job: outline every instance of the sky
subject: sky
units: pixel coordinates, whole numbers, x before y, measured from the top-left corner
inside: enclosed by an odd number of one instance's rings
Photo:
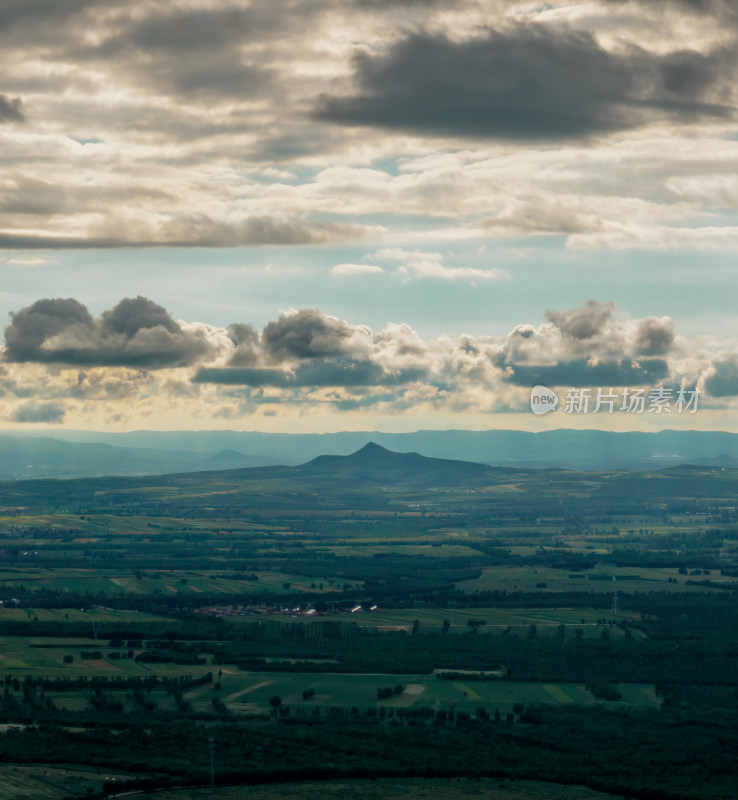
[[[4,0],[0,5],[0,328],[0,429],[224,429],[310,432],[314,431],[589,427],[616,430],[701,429],[738,431],[738,312],[736,308],[738,232],[737,5],[730,0],[569,0],[538,2],[481,0]],[[560,402],[550,414],[531,413],[534,386],[552,388]]]

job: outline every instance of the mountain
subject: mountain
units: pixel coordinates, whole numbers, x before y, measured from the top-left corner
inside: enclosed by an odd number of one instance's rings
[[[404,489],[412,496],[425,497],[429,493],[453,491],[460,487],[479,487],[503,480],[513,471],[469,462],[431,458],[415,453],[392,452],[373,442],[346,456],[321,456],[299,466],[272,466],[212,471],[188,472],[155,476],[129,476],[85,477],[73,480],[25,480],[0,483],[0,507],[34,506],[75,508],[96,507],[102,501],[106,506],[161,508],[175,506],[180,511],[193,506],[206,513],[220,509],[262,508],[359,507],[387,503],[381,497]]]
[[[259,456],[250,456],[229,448],[225,448],[211,457],[199,460],[199,470],[224,470],[273,465],[275,461],[267,457]]]
[[[705,500],[711,508],[715,503],[733,507],[738,499],[738,470],[725,467],[682,465],[644,472],[612,470],[595,473],[555,469],[539,470],[492,467],[478,463],[432,458],[413,452],[397,453],[372,442],[346,456],[325,455],[298,466],[273,466],[149,476],[79,478],[72,480],[25,480],[0,483],[0,506],[7,514],[18,508],[58,509],[80,515],[91,509],[120,509],[122,513],[239,517],[245,514],[257,518],[284,512],[294,513],[301,520],[308,520],[312,511],[378,509],[397,512],[428,507],[508,513],[512,507],[534,516],[577,518],[580,514],[621,515],[636,504],[642,514],[675,502],[675,508],[684,508],[684,498]]]
[[[34,478],[70,478],[115,475],[156,475],[168,473],[227,469],[279,463],[264,456],[249,456],[230,450],[217,453],[210,457],[204,457],[202,453],[183,450],[172,451],[137,447],[117,447],[106,443],[68,442],[48,437],[24,437],[0,435],[0,480],[14,480]]]
[[[650,470],[691,463],[701,465],[730,466],[738,462],[738,434],[718,431],[682,431],[666,430],[652,433],[562,429],[538,432],[499,430],[478,431],[460,430],[417,431],[410,433],[390,433],[355,431],[320,434],[295,434],[242,431],[137,431],[122,433],[59,430],[42,432],[12,431],[0,437],[0,480],[36,477],[78,477],[98,475],[135,475],[227,469],[255,466],[303,464],[319,456],[348,456],[371,442],[392,451],[417,454],[428,457],[520,468],[559,468],[596,471],[612,469]]]
[[[369,483],[385,485],[439,485],[452,486],[470,482],[479,482],[491,471],[490,467],[476,463],[427,457],[414,452],[404,453],[393,452],[373,442],[369,442],[359,450],[347,456],[322,455],[299,467],[287,468],[294,477],[347,482]]]

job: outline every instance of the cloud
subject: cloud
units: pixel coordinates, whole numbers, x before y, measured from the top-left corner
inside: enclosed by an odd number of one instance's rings
[[[615,307],[614,303],[600,303],[594,300],[588,300],[583,306],[560,313],[550,310],[546,312],[547,319],[554,324],[563,335],[572,339],[579,340],[591,339],[600,333],[606,324],[612,320]]]
[[[0,123],[30,121],[34,124],[0,124],[0,248],[238,247],[322,245],[371,239],[424,250],[485,237],[563,236],[570,248],[730,249],[735,243],[735,194],[728,185],[735,160],[731,132],[735,74],[728,3],[631,2],[620,7],[602,2],[549,4],[400,0],[283,0],[279,3],[208,0],[125,2],[121,0],[6,0],[0,9],[0,63],[3,69]],[[501,276],[448,251],[442,264],[414,259],[399,278],[480,283]],[[446,133],[467,138],[462,148],[432,139]],[[627,130],[652,121],[660,123],[648,135]],[[705,175],[726,183],[719,199]],[[625,132],[602,141],[596,133]],[[664,211],[682,209],[664,222]],[[389,272],[384,262],[366,261]]]
[[[467,267],[452,267],[444,264],[442,254],[433,252],[410,251],[399,248],[383,248],[374,253],[374,258],[385,261],[400,262],[395,271],[407,280],[414,278],[424,278],[451,281],[463,280],[473,282],[477,280],[489,281],[509,278],[509,274],[504,269],[483,269]]]
[[[738,352],[725,357],[715,359],[705,377],[704,387],[709,395],[720,398],[738,395]]]
[[[244,59],[242,44],[254,42],[275,24],[278,14],[265,12],[256,5],[251,8],[205,8],[152,14],[134,21],[121,31],[105,40],[87,55],[90,59],[119,62],[124,77],[148,93],[153,89],[187,98],[214,101],[262,95],[273,86],[273,74],[260,63]]]
[[[572,361],[565,361],[552,365],[508,365],[505,379],[517,386],[532,387],[539,384],[554,387],[603,387],[655,385],[669,376],[668,363],[662,359],[642,359],[638,361],[625,358],[618,361],[606,362],[593,362],[583,359]]]
[[[722,13],[735,11],[734,7],[730,0],[601,0],[607,5],[614,5],[623,6],[631,4],[634,5],[644,5],[648,7],[653,7],[662,10],[671,6],[697,14],[721,15]]]
[[[345,125],[371,126],[432,135],[529,140],[562,140],[631,129],[652,121],[672,118],[684,122],[731,117],[732,109],[721,93],[729,88],[725,74],[732,57],[730,49],[705,55],[688,50],[659,55],[632,48],[624,53],[605,50],[589,32],[550,26],[522,25],[503,30],[490,30],[478,38],[456,41],[443,34],[413,33],[375,56],[360,51],[354,58],[355,76],[359,91],[353,95],[325,96],[314,113],[317,118]]]
[[[53,263],[53,260],[39,257],[15,257],[7,259],[6,263],[10,265],[33,267]]]
[[[22,110],[22,104],[20,98],[10,98],[0,93],[0,123],[9,122],[25,122],[25,117]]]
[[[316,359],[309,362],[300,364],[292,371],[265,368],[239,369],[215,369],[201,368],[193,378],[193,382],[258,387],[338,387],[397,386],[426,378],[426,371],[422,368],[406,369],[387,371],[370,358],[361,359]]]
[[[233,222],[213,219],[204,213],[165,218],[122,220],[112,217],[106,221],[104,236],[91,231],[77,235],[29,234],[0,231],[0,249],[100,249],[122,247],[157,247],[166,246],[227,247],[281,245],[290,246],[324,244],[348,240],[360,240],[371,234],[377,234],[379,228],[332,221],[311,221],[263,216],[256,216]]]
[[[318,309],[308,309],[282,315],[278,320],[268,323],[261,334],[262,346],[270,358],[276,362],[298,359],[333,356],[349,353],[356,354],[366,350],[369,344],[370,332],[368,328],[351,326],[345,321],[326,315]]]
[[[199,322],[178,322],[162,307],[144,298],[129,298],[95,318],[75,299],[42,300],[16,313],[6,331],[5,361],[0,365],[0,391],[6,419],[21,422],[66,422],[77,425],[95,415],[132,425],[147,425],[148,420],[174,418],[205,427],[213,421],[269,412],[279,416],[304,415],[332,409],[337,412],[479,414],[527,409],[532,385],[591,388],[593,398],[598,387],[699,387],[711,403],[727,407],[738,394],[738,339],[688,339],[678,334],[670,317],[631,317],[612,303],[591,300],[575,308],[549,311],[541,324],[520,323],[504,336],[468,335],[426,338],[405,323],[389,323],[377,332],[313,309],[285,313],[259,330],[249,323],[236,323],[224,329]]]
[[[60,404],[53,402],[41,402],[31,401],[22,405],[15,409],[11,416],[12,421],[20,423],[61,423],[65,415],[65,410]]]
[[[50,364],[143,367],[151,369],[178,366],[193,363],[215,352],[214,346],[202,330],[187,330],[171,318],[166,310],[149,299],[140,297],[125,299],[97,319],[93,318],[85,306],[73,299],[43,299],[13,314],[11,323],[5,329],[5,358],[11,362],[32,362]]]
[[[334,266],[331,270],[331,274],[342,276],[353,276],[375,274],[383,273],[384,271],[382,267],[375,265],[364,264],[342,263]]]
[[[504,380],[520,386],[532,386],[538,383],[551,386],[606,386],[653,385],[672,376],[673,368],[669,359],[676,349],[677,337],[673,322],[669,317],[647,317],[637,320],[627,317],[611,302],[600,302],[591,299],[580,306],[560,312],[552,310],[546,311],[546,322],[538,327],[521,325],[515,327],[491,356],[491,360],[504,374]]]
[[[638,321],[635,337],[635,347],[637,352],[646,355],[654,355],[668,353],[675,341],[676,334],[673,321],[668,317],[648,317]]]

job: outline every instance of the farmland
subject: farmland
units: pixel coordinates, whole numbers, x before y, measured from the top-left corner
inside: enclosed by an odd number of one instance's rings
[[[381,779],[370,782],[364,781],[343,781],[328,783],[281,784],[277,786],[254,786],[247,789],[232,787],[223,787],[214,795],[211,789],[195,789],[188,792],[190,800],[209,800],[214,797],[220,800],[335,800],[349,796],[364,800],[419,800],[431,797],[440,800],[465,800],[476,797],[493,797],[497,800],[614,800],[613,796],[591,791],[583,787],[560,787],[528,781],[501,782],[497,780],[483,779],[476,780],[458,779],[439,782],[420,779],[393,780]],[[181,800],[181,792],[163,792],[158,797],[162,800]]]
[[[290,468],[150,478],[28,482],[0,486],[4,508],[0,523],[0,752],[5,763],[20,769],[29,750],[50,770],[88,767],[94,777],[70,794],[208,781],[207,739],[218,742],[217,782],[264,783],[294,781],[294,792],[308,791],[301,779],[467,779],[468,783],[435,786],[469,792],[483,780],[520,781],[544,775],[549,783],[584,785],[581,793],[616,790],[649,800],[658,789],[663,800],[715,800],[734,797],[734,769],[723,756],[733,745],[738,696],[732,682],[738,581],[738,472],[681,468],[646,475],[498,469],[401,457],[372,448],[367,453]],[[43,776],[9,772],[8,793]],[[709,776],[681,752],[686,731]],[[100,766],[119,775],[103,787]],[[57,797],[45,783],[27,793]]]

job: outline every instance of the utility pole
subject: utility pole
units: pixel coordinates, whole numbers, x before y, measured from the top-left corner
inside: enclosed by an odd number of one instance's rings
[[[214,760],[214,739],[209,737],[210,759],[210,782],[211,788],[215,786]]]

